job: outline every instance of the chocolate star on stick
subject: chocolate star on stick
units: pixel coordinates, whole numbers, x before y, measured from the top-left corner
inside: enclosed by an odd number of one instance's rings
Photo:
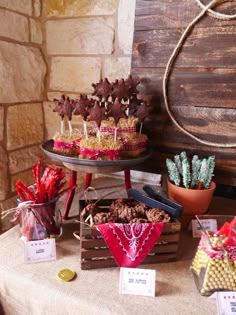
[[[106,115],[106,111],[107,111],[105,107],[103,107],[99,106],[99,102],[97,101],[95,101],[95,105],[93,107],[89,108],[88,109],[89,115],[87,119],[89,121],[95,121],[98,127],[100,127],[101,123],[102,120],[106,120],[107,119]]]
[[[65,95],[61,95],[60,99],[58,100],[59,99],[54,99],[55,107],[53,110],[53,112],[57,112],[63,121],[65,114],[64,110],[63,108],[65,100]]]
[[[83,120],[87,120],[86,119],[89,113],[87,109],[90,107],[90,101],[87,96],[88,95],[80,95],[80,99],[75,101],[75,106],[73,112],[74,115],[81,115],[83,119]]]
[[[146,101],[142,102],[139,106],[138,104],[136,112],[134,114],[135,117],[139,117],[138,118],[141,123],[143,123],[143,121],[151,115],[151,113],[152,107],[148,105]]]
[[[130,96],[134,94],[138,94],[137,86],[140,82],[140,80],[136,79],[134,80],[130,74],[127,79],[125,81],[125,85],[127,86],[128,90]]]
[[[65,101],[64,100],[63,108],[65,116],[67,117],[70,122],[72,119],[72,113],[74,109],[74,100],[73,100],[68,97],[67,97]]]
[[[139,105],[140,105],[141,101],[142,100],[138,100],[136,96],[137,95],[134,95],[130,98],[129,103],[129,107],[128,105],[129,111],[129,115],[135,115],[136,112]]]
[[[112,86],[106,77],[103,81],[102,78],[99,83],[93,84],[92,85],[94,89],[94,91],[92,95],[96,95],[97,96],[101,99],[105,99],[106,102],[107,100],[110,95],[112,88]]]
[[[112,104],[108,104],[108,117],[113,117],[115,121],[116,125],[117,124],[120,118],[127,118],[127,114],[125,112],[127,108],[127,105],[122,104],[119,99],[120,98],[116,97],[115,102]]]
[[[113,90],[111,94],[114,100],[117,96],[119,100],[126,99],[129,97],[128,87],[125,84],[125,83],[124,79],[119,80],[121,81],[116,80],[113,84]]]

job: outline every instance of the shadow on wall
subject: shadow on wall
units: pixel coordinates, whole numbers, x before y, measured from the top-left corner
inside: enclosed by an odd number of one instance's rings
[[[236,200],[236,188],[235,186],[231,186],[227,185],[217,184],[217,186],[214,193],[215,196],[218,196],[231,199]]]

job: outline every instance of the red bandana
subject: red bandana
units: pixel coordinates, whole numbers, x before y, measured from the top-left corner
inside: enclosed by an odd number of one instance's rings
[[[162,232],[164,224],[162,221],[158,223],[134,223],[128,224],[112,223],[95,225],[102,235],[106,243],[114,257],[117,263],[121,267],[132,267],[134,268],[141,264],[142,262],[158,240]]]

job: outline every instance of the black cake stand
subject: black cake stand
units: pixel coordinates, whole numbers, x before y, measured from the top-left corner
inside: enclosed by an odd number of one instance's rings
[[[148,150],[141,155],[135,158],[116,160],[105,160],[107,161],[99,160],[94,160],[80,159],[77,157],[71,157],[55,153],[53,150],[54,140],[50,139],[43,143],[41,147],[45,154],[53,160],[60,161],[66,168],[70,169],[70,186],[72,187],[76,187],[77,171],[81,171],[86,173],[85,185],[84,189],[87,189],[90,185],[93,173],[101,173],[99,174],[107,173],[111,173],[115,172],[124,171],[125,181],[125,187],[127,191],[131,187],[130,176],[130,169],[134,166],[138,165],[144,162],[151,156],[151,152]],[[73,199],[75,191],[75,188],[68,192],[66,201],[65,208],[63,215],[63,219],[68,219],[68,215]]]

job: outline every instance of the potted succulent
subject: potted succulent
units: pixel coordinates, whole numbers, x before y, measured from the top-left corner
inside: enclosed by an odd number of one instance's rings
[[[186,152],[181,152],[179,155],[175,155],[173,160],[169,159],[166,159],[166,164],[169,176],[167,183],[168,193],[169,198],[182,205],[184,209],[183,216],[192,216],[198,214],[203,214],[207,211],[211,201],[216,185],[212,180],[215,164],[215,156],[211,156],[207,158],[199,159],[198,155],[194,155],[191,160],[188,156],[187,158]]]

